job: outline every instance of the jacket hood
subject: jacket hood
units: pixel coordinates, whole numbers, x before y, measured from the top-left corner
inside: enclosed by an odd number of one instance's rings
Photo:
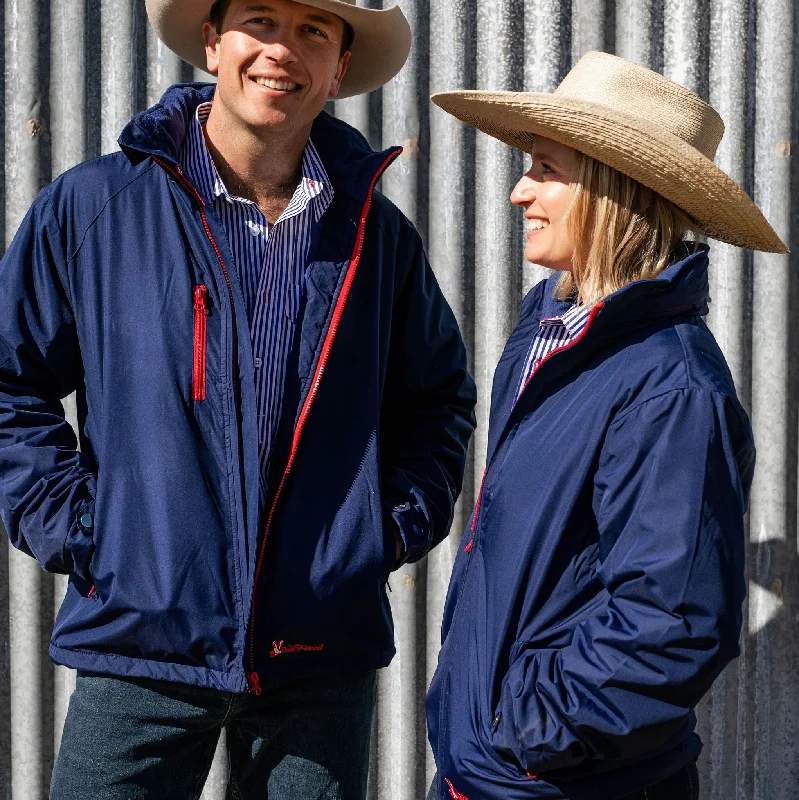
[[[211,83],[175,84],[167,90],[157,104],[134,117],[123,130],[118,141],[123,151],[134,164],[147,157],[154,156],[173,165],[177,165],[181,148],[186,137],[192,117],[200,104],[213,100],[216,85]],[[337,191],[343,191],[359,197],[389,156],[402,148],[391,148],[377,153],[373,150],[363,135],[354,128],[322,111],[313,123],[311,137],[332,183]]]
[[[669,266],[654,278],[634,281],[604,299],[603,326],[616,322],[626,324],[640,320],[650,321],[656,317],[665,317],[681,314],[707,315],[708,311],[709,295],[708,270],[708,245],[699,244],[695,252]],[[571,305],[571,301],[560,301],[553,296],[561,274],[555,273],[547,279],[542,308],[542,318],[563,315]]]

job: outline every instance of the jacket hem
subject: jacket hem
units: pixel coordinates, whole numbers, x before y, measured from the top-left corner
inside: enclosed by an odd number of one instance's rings
[[[119,677],[131,677],[163,680],[233,693],[244,693],[247,689],[247,682],[243,670],[239,676],[206,668],[166,662],[134,658],[114,654],[69,650],[50,644],[49,654],[54,663],[72,668]]]

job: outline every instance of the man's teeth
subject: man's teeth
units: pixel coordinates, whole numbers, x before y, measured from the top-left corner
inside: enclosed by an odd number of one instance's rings
[[[530,230],[538,230],[549,227],[549,222],[544,220],[536,219],[532,219],[530,222]]]
[[[298,85],[294,83],[259,77],[254,78],[254,81],[260,85],[273,89],[283,91],[290,91],[296,89]]]

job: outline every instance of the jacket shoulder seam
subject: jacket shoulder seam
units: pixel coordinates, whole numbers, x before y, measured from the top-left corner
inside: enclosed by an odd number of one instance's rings
[[[88,224],[83,233],[80,241],[75,248],[74,252],[67,257],[67,267],[71,264],[77,256],[85,241],[88,233],[93,226],[102,215],[110,203],[120,194],[134,183],[145,175],[154,168],[155,163],[151,161],[150,165],[140,173],[134,176],[126,183],[113,192],[105,201],[102,206]]]
[[[726,400],[730,398],[730,395],[719,390],[696,386],[683,386],[681,387],[673,387],[649,396],[626,409],[610,423],[609,428],[612,428],[623,421],[627,416],[646,405],[661,398],[678,393],[700,393],[722,397]]]

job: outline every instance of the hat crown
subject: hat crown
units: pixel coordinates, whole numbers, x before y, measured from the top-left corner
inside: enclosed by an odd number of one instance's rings
[[[603,105],[617,112],[640,119],[678,137],[713,161],[724,131],[724,123],[714,109],[693,92],[659,74],[623,58],[600,52],[588,52],[571,70],[553,93],[561,98]]]

